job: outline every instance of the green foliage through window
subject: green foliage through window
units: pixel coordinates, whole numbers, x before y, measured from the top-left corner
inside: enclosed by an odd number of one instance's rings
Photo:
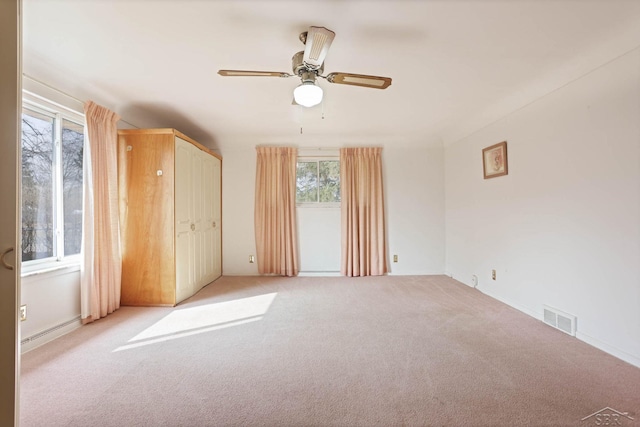
[[[297,164],[296,199],[297,203],[340,203],[340,164],[339,160],[300,160]]]

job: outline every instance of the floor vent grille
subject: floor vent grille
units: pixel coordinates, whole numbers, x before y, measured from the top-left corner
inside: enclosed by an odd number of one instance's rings
[[[571,315],[545,305],[544,306],[544,322],[551,326],[568,334],[572,336],[576,336],[576,326],[577,320],[576,316]]]

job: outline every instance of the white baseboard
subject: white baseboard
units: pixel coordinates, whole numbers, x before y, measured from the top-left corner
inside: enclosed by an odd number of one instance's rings
[[[516,304],[506,299],[492,294],[486,291],[479,286],[475,288],[486,295],[522,312],[532,317],[542,321],[542,315],[537,313],[529,308]],[[467,285],[472,288],[472,285]]]
[[[630,354],[611,345],[601,341],[586,334],[576,331],[576,338],[613,356],[635,366],[640,368],[640,358]]]
[[[300,271],[298,274],[299,277],[340,277],[341,275],[339,271]]]
[[[21,340],[20,352],[25,353],[64,335],[82,326],[80,316],[74,319],[33,335],[29,337],[23,338]]]
[[[639,358],[624,351],[616,347],[592,337],[578,330],[575,337],[580,340],[619,359],[638,367],[640,367],[640,360]],[[530,316],[540,321],[544,321],[542,313],[537,313],[527,308],[514,304],[508,300],[483,291],[484,290],[478,288],[481,292]]]

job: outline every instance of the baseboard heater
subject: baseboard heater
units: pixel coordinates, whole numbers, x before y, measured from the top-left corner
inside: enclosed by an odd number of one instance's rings
[[[555,328],[572,336],[576,336],[576,326],[577,320],[576,316],[571,315],[551,307],[543,305],[544,313],[544,322],[549,325]]]
[[[29,344],[34,342],[54,332],[67,327],[73,324],[79,324],[82,316],[78,316],[75,318],[40,332],[22,340],[21,341],[21,345]]]

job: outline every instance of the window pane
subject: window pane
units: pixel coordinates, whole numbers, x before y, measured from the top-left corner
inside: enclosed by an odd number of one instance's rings
[[[333,161],[319,161],[319,196],[320,202],[340,202],[340,162],[337,160]]]
[[[24,108],[22,119],[22,255],[23,261],[46,258],[54,256],[54,230],[53,197],[54,193],[53,176],[54,118]]]
[[[318,202],[318,193],[317,189],[318,183],[318,162],[298,162],[297,165],[296,194],[296,200],[298,203],[307,202]]]
[[[63,119],[62,138],[63,195],[64,243],[64,252],[65,256],[73,255],[80,253],[82,235],[82,207],[83,187],[82,183],[83,175],[83,158],[84,130],[83,126],[77,124]]]

